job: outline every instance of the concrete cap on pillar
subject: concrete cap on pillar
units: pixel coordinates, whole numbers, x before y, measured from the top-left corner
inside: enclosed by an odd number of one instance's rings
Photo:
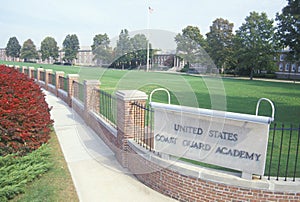
[[[116,92],[116,95],[118,99],[125,100],[144,100],[148,99],[148,95],[145,93],[141,91],[137,90],[120,90]]]
[[[84,83],[87,85],[99,85],[102,83],[98,80],[84,80]]]

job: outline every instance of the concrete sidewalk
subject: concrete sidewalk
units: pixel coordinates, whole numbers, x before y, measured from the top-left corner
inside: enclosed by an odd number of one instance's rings
[[[96,134],[93,130],[89,128],[79,116],[61,100],[54,95],[46,91],[44,91],[48,105],[54,107],[51,111],[51,116],[54,121],[54,128],[61,146],[65,159],[67,163],[80,201],[87,202],[99,201],[108,202],[119,202],[117,201],[127,202],[144,201],[142,202],[153,201],[157,202],[164,201],[175,201],[151,189],[140,182],[133,176],[129,174],[127,170],[121,167],[115,158],[114,154]]]

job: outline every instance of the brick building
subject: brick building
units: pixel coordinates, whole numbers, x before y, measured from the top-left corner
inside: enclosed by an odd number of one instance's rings
[[[292,62],[288,60],[287,56],[288,50],[283,50],[279,52],[277,60],[278,62],[277,61],[278,70],[274,73],[276,73],[277,78],[284,79],[300,79],[300,62]]]

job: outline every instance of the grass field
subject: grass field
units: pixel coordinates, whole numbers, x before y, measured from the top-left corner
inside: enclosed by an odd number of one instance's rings
[[[256,105],[259,98],[265,97],[273,101],[276,110],[275,117],[275,122],[298,125],[300,122],[300,83],[295,83],[275,82],[267,81],[224,78],[213,78],[188,75],[182,75],[163,73],[151,72],[125,71],[100,68],[69,66],[50,65],[26,63],[5,63],[10,64],[16,64],[20,66],[29,66],[42,67],[46,69],[53,69],[53,71],[63,71],[67,74],[79,74],[81,82],[86,79],[95,79],[101,81],[101,89],[109,92],[113,92],[117,90],[139,89],[145,92],[149,95],[152,90],[158,87],[163,87],[171,91],[171,103],[195,107],[216,109],[249,114],[255,114]],[[271,109],[269,104],[262,102],[259,112],[259,114],[269,116],[271,115]],[[153,97],[153,101],[163,102],[167,102],[167,95],[163,92],[156,92]],[[2,60],[0,63],[4,63]]]

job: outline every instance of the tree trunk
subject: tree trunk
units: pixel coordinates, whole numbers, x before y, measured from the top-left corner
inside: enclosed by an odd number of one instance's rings
[[[250,69],[250,80],[253,80],[253,70],[254,70],[252,66]]]

